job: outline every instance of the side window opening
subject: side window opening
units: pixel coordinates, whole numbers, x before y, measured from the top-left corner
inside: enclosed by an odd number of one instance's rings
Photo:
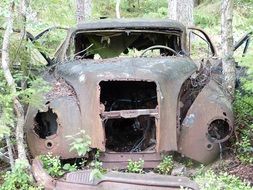
[[[196,60],[210,57],[212,54],[211,55],[210,45],[206,40],[201,34],[194,31],[195,32],[190,32],[189,35],[190,46],[189,47],[191,57]]]
[[[202,30],[198,28],[191,27],[187,29],[189,30],[188,37],[188,48],[192,59],[197,61],[201,60],[205,58],[210,58],[216,56],[216,51],[212,42],[207,34]]]

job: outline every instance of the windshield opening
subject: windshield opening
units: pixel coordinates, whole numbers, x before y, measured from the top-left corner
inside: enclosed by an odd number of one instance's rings
[[[111,31],[81,32],[77,32],[73,37],[70,44],[68,51],[68,57],[71,59],[103,59],[117,57],[132,57],[147,56],[151,57],[164,56],[170,56],[175,55],[175,51],[177,53],[181,52],[181,48],[180,33],[172,32],[146,31],[139,31]],[[146,51],[144,50],[151,47],[151,50]],[[157,46],[159,47],[152,47]]]

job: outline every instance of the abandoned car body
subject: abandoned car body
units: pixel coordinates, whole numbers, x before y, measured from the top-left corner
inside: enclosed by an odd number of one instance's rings
[[[197,63],[190,58],[190,40],[185,27],[176,21],[166,20],[117,20],[103,20],[82,24],[70,30],[65,40],[57,51],[52,68],[46,78],[52,85],[52,91],[45,95],[45,107],[39,110],[29,106],[26,119],[27,142],[33,157],[50,152],[54,155],[58,155],[63,159],[78,158],[77,152],[69,151],[71,145],[66,136],[78,134],[83,129],[91,139],[91,148],[101,151],[100,159],[106,168],[125,168],[129,159],[135,160],[144,159],[144,168],[155,168],[161,160],[161,155],[173,152],[177,152],[200,163],[209,163],[215,160],[221,151],[221,143],[226,141],[233,131],[233,118],[231,104],[228,97],[220,85],[220,72],[219,67],[220,61],[216,56],[215,48],[206,34],[201,30],[193,28],[190,30],[200,32],[210,51],[208,57],[204,57]]]

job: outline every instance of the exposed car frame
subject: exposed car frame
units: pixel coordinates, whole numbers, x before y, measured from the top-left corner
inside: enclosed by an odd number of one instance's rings
[[[39,110],[32,107],[27,108],[26,127],[27,140],[31,153],[34,157],[50,152],[61,157],[61,159],[78,158],[77,152],[70,152],[70,142],[66,139],[66,135],[74,135],[83,129],[91,138],[91,148],[101,151],[101,160],[106,168],[125,168],[129,159],[135,160],[144,159],[144,168],[155,168],[162,159],[161,155],[173,152],[177,152],[186,157],[202,163],[209,163],[215,160],[222,150],[220,144],[229,139],[233,131],[233,116],[230,98],[222,86],[222,78],[221,61],[217,56],[215,48],[209,37],[203,30],[196,28],[189,28],[187,34],[185,26],[176,21],[168,20],[103,20],[81,24],[74,28],[69,30],[67,37],[58,50],[54,59],[48,62],[52,69],[45,79],[52,84],[52,91],[45,95],[45,107]],[[95,53],[90,55],[83,54],[78,58],[70,58],[71,42],[75,43],[73,49],[83,47],[72,55],[75,55],[85,52],[98,43],[107,44],[106,48],[116,52],[117,48],[126,52],[120,40],[128,40],[125,46],[127,50],[133,48],[146,51],[158,48],[161,55],[157,57],[140,57],[128,58],[120,57],[94,60]],[[210,56],[199,60],[198,64],[191,59],[191,42],[194,38],[189,37],[189,33],[201,37],[208,45],[210,52]],[[117,126],[129,125],[132,132],[127,133],[128,128],[124,131],[127,135],[133,136],[135,130],[142,134],[133,140],[132,149],[122,148],[117,145],[119,133],[115,133]],[[39,177],[41,164],[37,160],[34,165],[35,176]],[[137,41],[147,39],[148,43],[138,47]],[[76,38],[79,33],[83,44],[77,46]],[[171,45],[166,45],[163,39],[159,41],[159,37],[164,38]],[[55,187],[62,182],[54,182]],[[108,57],[107,51],[102,54]],[[168,39],[175,40],[171,44]],[[149,48],[153,40],[155,44]],[[118,40],[115,46],[111,45]],[[128,97],[127,101],[121,99]],[[113,142],[108,142],[111,137]],[[143,137],[148,133],[149,137]],[[158,185],[157,189],[163,189]],[[135,98],[131,99],[135,93]],[[124,140],[124,135],[120,138]],[[144,145],[145,140],[148,145]],[[85,44],[88,39],[89,43]],[[144,97],[141,101],[140,97]],[[128,146],[127,142],[124,146]]]

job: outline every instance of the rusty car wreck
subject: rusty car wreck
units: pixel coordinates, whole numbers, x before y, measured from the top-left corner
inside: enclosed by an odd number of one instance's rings
[[[105,19],[97,21],[84,23],[70,30],[66,38],[57,51],[53,62],[49,63],[50,69],[45,79],[52,84],[52,90],[44,96],[45,107],[39,110],[30,106],[27,111],[26,122],[27,143],[33,157],[49,153],[59,155],[61,159],[67,159],[78,158],[77,153],[69,151],[70,146],[66,136],[76,134],[83,129],[91,139],[91,150],[99,150],[101,154],[100,158],[105,168],[121,169],[126,167],[129,159],[135,160],[144,159],[144,168],[154,168],[160,163],[162,154],[177,152],[183,156],[204,164],[214,161],[220,153],[222,143],[229,139],[233,131],[233,117],[231,105],[228,96],[221,86],[222,74],[220,67],[220,60],[217,56],[215,48],[206,33],[196,28],[190,28],[188,33],[182,24],[171,20],[126,20],[122,19],[114,20]],[[88,171],[81,171],[70,173],[62,179],[54,180],[44,172],[38,160],[35,160],[33,166],[36,180],[43,182],[48,189],[80,189],[84,188],[93,189],[116,189],[180,189],[180,186],[197,189],[194,183],[183,177],[153,175],[108,173],[100,181],[92,182],[87,181]],[[197,34],[207,45],[209,51],[206,57],[193,61],[191,54],[191,34]]]

